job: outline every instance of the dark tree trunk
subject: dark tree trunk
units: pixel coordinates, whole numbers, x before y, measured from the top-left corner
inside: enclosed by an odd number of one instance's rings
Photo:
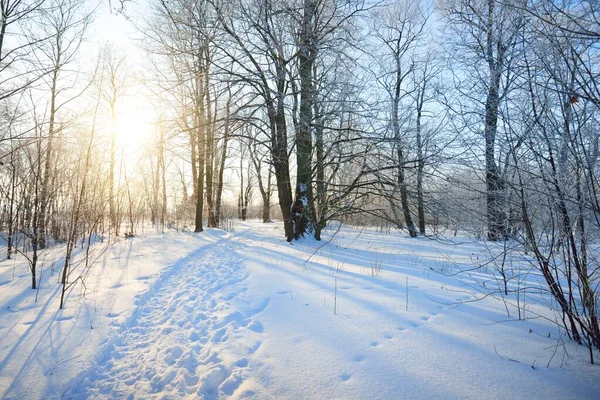
[[[52,172],[53,141],[56,133],[55,125],[56,113],[56,107],[57,87],[60,61],[60,51],[52,75],[51,97],[50,112],[50,116],[48,128],[48,137],[44,170],[42,178],[39,214],[38,222],[39,224],[39,238],[38,245],[40,249],[44,249],[46,245],[45,237],[47,228],[46,224],[47,218],[47,209],[49,198],[50,183]]]
[[[158,201],[160,182],[161,157],[162,148],[162,144],[159,142],[157,150],[156,162],[154,168],[154,173],[152,187],[153,192],[152,195],[152,203],[151,212],[152,226],[156,226],[158,224],[158,220],[159,206]],[[162,130],[161,135],[162,137]]]
[[[195,124],[198,165],[196,201],[195,218],[195,228],[194,232],[203,232],[203,218],[204,196],[204,183],[205,161],[205,132],[204,121],[203,119],[205,114],[204,103],[204,98],[201,91],[202,89],[202,83],[198,82],[200,92],[196,98],[195,110],[196,118]]]
[[[222,198],[223,184],[223,178],[225,166],[225,162],[227,155],[227,149],[229,137],[230,121],[230,109],[231,93],[229,93],[229,98],[227,102],[226,111],[227,115],[226,116],[225,125],[220,157],[219,162],[220,162],[218,172],[218,179],[215,197],[215,218],[217,226],[219,225],[221,217]]]
[[[271,223],[270,214],[270,209],[271,187],[271,183],[272,171],[270,167],[269,168],[266,188],[260,191],[263,198],[263,210],[262,215],[263,223]]]
[[[417,165],[417,210],[419,229],[419,233],[424,236],[426,234],[424,201],[423,186],[423,177],[425,162],[423,149],[422,130],[421,119],[422,121],[422,112],[426,86],[426,78],[424,75],[422,87],[419,90],[417,101],[416,131],[418,164]]]
[[[411,237],[417,237],[417,231],[412,219],[410,212],[408,198],[408,191],[405,179],[405,167],[404,146],[400,131],[399,112],[399,107],[401,95],[401,88],[404,77],[402,73],[402,67],[400,58],[400,54],[396,53],[396,71],[395,84],[392,102],[392,128],[396,147],[397,179],[397,186],[400,192],[401,206],[406,226]]]
[[[215,213],[213,190],[214,158],[215,136],[215,129],[214,125],[216,116],[213,117],[211,109],[210,83],[209,76],[210,55],[207,49],[205,52],[205,61],[206,69],[204,86],[206,97],[206,150],[205,154],[206,162],[206,197],[208,216],[208,226],[212,228],[217,228],[217,223]]]
[[[240,168],[239,172],[240,176],[240,191],[238,195],[238,219],[242,221],[246,221],[247,214],[246,209],[247,211],[245,196],[246,191],[247,191],[250,184],[249,182],[247,183],[248,187],[245,187],[244,174],[243,168],[244,160],[244,152],[242,147],[242,143],[240,140]]]
[[[486,145],[485,149],[486,171],[486,188],[488,231],[488,240],[492,241],[501,240],[506,237],[506,216],[503,210],[503,200],[504,184],[498,167],[495,160],[495,140],[497,128],[499,101],[499,75],[491,80],[491,84],[486,102],[485,125],[485,133],[484,131]]]
[[[292,205],[292,194],[289,170],[287,127],[284,101],[284,97],[287,84],[285,77],[285,70],[284,65],[277,65],[277,95],[276,99],[270,99],[267,108],[271,133],[271,155],[278,191],[278,198],[283,219],[285,237],[288,242],[294,238],[294,232],[291,209]]]
[[[196,142],[197,132],[197,128],[187,126],[189,134],[190,158],[190,164],[191,164],[193,188],[192,198],[196,198],[198,191],[198,162],[197,147]]]
[[[319,101],[316,89],[313,98],[314,118],[316,122],[314,127],[315,131],[316,172],[316,194],[315,198],[316,206],[315,212],[316,220],[314,236],[316,240],[321,240],[321,233],[326,225],[326,220],[325,213],[327,208],[326,203],[326,192],[325,171],[324,132],[324,123],[319,105]],[[315,62],[313,76],[317,77],[317,68]]]
[[[10,190],[9,199],[8,215],[7,238],[7,259],[11,260],[13,245],[13,241],[14,227],[16,220],[14,215],[15,211],[15,206],[16,178],[16,173],[14,161],[14,152],[11,152],[11,164],[10,162],[11,172]]]
[[[300,85],[300,96],[299,119],[296,129],[297,179],[295,200],[292,211],[294,224],[294,237],[297,239],[307,233],[314,234],[316,218],[314,204],[312,182],[312,151],[313,144],[312,140],[313,128],[313,67],[315,62],[316,52],[313,28],[316,5],[313,0],[304,0],[302,21],[298,52]]]
[[[506,236],[506,218],[503,201],[504,183],[495,159],[495,141],[497,132],[498,116],[500,101],[500,83],[504,61],[503,43],[498,43],[502,38],[494,38],[495,24],[495,0],[488,0],[488,4],[486,54],[490,77],[488,92],[485,105],[485,129],[484,133],[485,139],[486,183],[486,196],[488,231],[487,237],[489,241],[503,240]]]
[[[267,223],[271,222],[270,217],[270,208],[271,186],[271,177],[272,173],[269,165],[268,172],[268,176],[266,186],[262,177],[262,169],[263,161],[257,153],[256,147],[253,148],[249,145],[249,153],[252,163],[253,164],[259,191],[261,195],[263,207],[262,208],[262,217],[263,223]]]

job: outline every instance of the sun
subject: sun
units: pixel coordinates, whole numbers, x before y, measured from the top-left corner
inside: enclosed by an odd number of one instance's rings
[[[115,131],[116,135],[116,144],[125,155],[131,155],[140,153],[143,148],[152,142],[156,124],[156,115],[149,104],[137,98],[131,98],[118,104],[116,111]]]

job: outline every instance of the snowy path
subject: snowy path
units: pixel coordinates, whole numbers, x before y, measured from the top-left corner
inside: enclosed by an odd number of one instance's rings
[[[137,308],[131,319],[116,337],[105,356],[92,371],[84,372],[85,379],[64,397],[77,399],[96,398],[147,398],[159,395],[163,398],[216,398],[224,395],[229,396],[243,393],[244,371],[248,364],[248,359],[261,345],[260,336],[263,325],[253,317],[264,310],[267,304],[253,306],[244,302],[240,295],[245,291],[244,280],[248,277],[242,266],[241,245],[231,241],[225,233],[216,242],[203,247],[182,259],[163,273],[149,290],[137,298]],[[244,305],[236,308],[234,303]],[[247,310],[243,314],[238,309]]]

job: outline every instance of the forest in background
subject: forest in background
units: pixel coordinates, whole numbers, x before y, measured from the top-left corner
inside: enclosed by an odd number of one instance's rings
[[[0,0],[0,167],[1,227],[8,259],[20,254],[29,260],[32,288],[36,288],[39,253],[56,242],[67,244],[61,275],[62,293],[84,278],[69,263],[76,243],[136,234],[138,224],[150,219],[157,229],[180,228],[201,232],[205,227],[224,227],[231,218],[281,219],[288,242],[308,236],[318,240],[330,220],[404,230],[412,237],[465,232],[480,239],[504,243],[504,251],[494,257],[494,266],[504,278],[506,294],[514,275],[504,261],[513,253],[530,255],[556,305],[559,321],[572,340],[589,347],[590,359],[600,349],[598,245],[600,207],[598,174],[600,89],[599,84],[600,5],[596,1],[498,0],[383,1],[329,0],[149,0],[144,3],[65,0]],[[131,59],[119,43],[107,43],[90,52],[90,31],[99,9],[108,7],[131,20],[143,59]],[[153,105],[152,133],[134,154],[128,149],[142,136],[135,136],[135,106],[125,110],[122,105],[138,95]],[[129,119],[125,129],[119,129],[119,120]]]

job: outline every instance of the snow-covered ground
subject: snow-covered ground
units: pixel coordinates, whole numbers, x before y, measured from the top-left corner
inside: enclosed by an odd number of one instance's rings
[[[98,243],[93,247],[97,257],[84,286],[77,284],[69,295],[65,310],[58,310],[61,246],[44,252],[40,292],[29,289],[30,277],[23,257],[0,262],[0,397],[10,399],[232,398],[283,399],[549,398],[600,399],[600,366],[589,364],[587,350],[568,341],[552,323],[538,315],[548,316],[545,297],[507,297],[507,303],[493,297],[472,301],[498,286],[491,267],[449,277],[458,268],[469,270],[485,261],[488,252],[477,242],[441,241],[346,228],[326,233],[324,242],[305,240],[291,244],[284,241],[281,224],[238,223],[232,234],[213,229],[196,235],[188,233],[142,234],[132,239],[121,239],[112,244]],[[519,309],[526,320],[516,320]],[[530,275],[528,285],[535,284],[535,276]]]

